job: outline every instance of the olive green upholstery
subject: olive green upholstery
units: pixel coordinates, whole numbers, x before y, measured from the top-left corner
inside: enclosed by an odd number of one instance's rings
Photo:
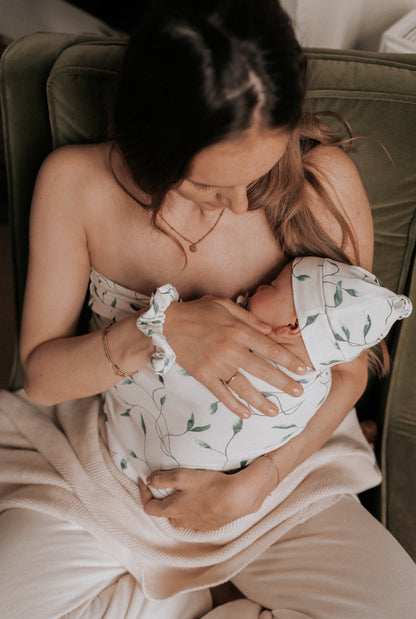
[[[368,193],[373,211],[376,241],[374,270],[387,286],[410,297],[416,306],[416,274],[414,261],[416,228],[416,54],[384,54],[327,50],[309,50],[309,80],[308,105],[312,110],[336,112],[350,123],[354,136],[364,136],[356,141],[356,152],[351,155],[358,166]],[[107,133],[107,113],[125,46],[125,40],[105,39],[90,35],[35,34],[15,42],[4,53],[1,65],[1,98],[8,179],[10,218],[15,273],[17,326],[19,330],[27,263],[28,218],[34,181],[41,162],[51,150],[64,144],[105,140]],[[416,559],[416,310],[415,315],[395,327],[389,336],[388,342],[393,361],[391,375],[382,383],[372,380],[359,405],[360,416],[374,418],[384,430],[378,450],[383,472],[382,498],[379,517],[412,555]],[[22,384],[17,362],[9,388],[15,389]],[[339,122],[329,117],[330,124]]]

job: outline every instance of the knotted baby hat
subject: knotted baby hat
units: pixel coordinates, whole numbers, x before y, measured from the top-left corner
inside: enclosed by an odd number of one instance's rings
[[[386,336],[395,321],[409,316],[412,310],[412,303],[406,296],[396,294],[383,286],[376,276],[362,268],[319,257],[302,257],[294,260],[292,266],[292,283],[295,307],[303,340],[312,363],[316,369],[327,367],[336,363],[351,361],[367,349],[375,345]]]

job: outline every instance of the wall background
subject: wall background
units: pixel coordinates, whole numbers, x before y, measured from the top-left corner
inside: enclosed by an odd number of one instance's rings
[[[416,0],[281,0],[281,4],[288,12],[294,21],[298,37],[302,46],[319,47],[326,47],[377,51],[382,33],[411,10],[416,8]]]
[[[281,0],[282,4],[295,22],[298,36],[304,46],[370,50],[377,51],[382,33],[411,10],[416,8],[416,0]],[[14,40],[28,33],[38,31],[71,32],[97,32],[103,34],[116,35],[120,28],[128,31],[134,20],[134,15],[141,0],[74,0],[66,2],[65,0],[0,0],[0,34]]]
[[[75,33],[80,32],[97,33],[105,35],[114,35],[114,30],[95,16],[63,0],[0,0],[0,34],[14,40],[32,32],[62,32]],[[118,3],[114,2],[116,12]]]

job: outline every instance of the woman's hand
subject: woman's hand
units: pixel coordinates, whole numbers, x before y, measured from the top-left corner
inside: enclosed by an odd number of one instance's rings
[[[177,488],[175,493],[164,499],[155,499],[143,481],[139,479],[139,483],[144,509],[148,515],[168,518],[174,527],[192,529],[201,531],[217,529],[235,520],[258,510],[266,498],[276,486],[276,470],[269,458],[260,457],[245,469],[233,474],[217,471],[182,469],[154,472],[147,480],[148,485],[158,489]]]
[[[263,413],[272,416],[278,414],[278,409],[253,386],[238,370],[241,368],[293,396],[301,395],[303,390],[300,384],[257,355],[276,362],[293,372],[303,374],[306,370],[304,363],[292,353],[268,337],[271,331],[271,327],[257,319],[254,315],[227,299],[205,296],[195,301],[172,304],[167,310],[164,331],[180,365],[196,379],[203,384],[221,401],[238,416],[246,418],[250,416],[249,408],[237,399],[232,392]]]

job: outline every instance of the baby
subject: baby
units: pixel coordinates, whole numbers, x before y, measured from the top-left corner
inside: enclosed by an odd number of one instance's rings
[[[250,406],[252,416],[245,420],[236,417],[204,387],[175,362],[175,356],[163,334],[164,311],[172,301],[180,300],[177,292],[170,284],[158,288],[152,296],[149,309],[137,321],[138,327],[153,339],[156,349],[151,364],[117,386],[116,396],[129,403],[128,413],[115,423],[109,436],[109,446],[115,462],[131,479],[146,478],[150,471],[180,467],[228,470],[239,469],[261,455],[281,446],[301,431],[325,400],[331,388],[331,365],[352,360],[384,338],[395,321],[409,315],[412,309],[410,300],[383,287],[375,276],[363,269],[322,258],[307,257],[296,259],[285,267],[271,284],[262,286],[248,300],[247,309],[273,327],[274,338],[304,360],[310,369],[300,378],[284,368],[279,368],[300,382],[304,389],[303,395],[295,398],[240,370],[260,391],[278,407],[279,415],[269,418]],[[123,440],[117,441],[117,430],[123,425],[128,426],[123,429]],[[123,447],[127,435],[132,444],[130,449]],[[111,401],[106,400],[107,411],[111,415]],[[164,492],[155,492],[155,496],[164,496]]]
[[[302,359],[308,367],[317,369],[353,360],[365,350],[374,346],[385,337],[396,320],[406,317],[412,312],[412,304],[408,298],[394,293],[383,287],[378,278],[361,268],[322,258],[304,257],[287,264],[271,284],[260,286],[247,303],[247,309],[273,328],[275,339]]]

